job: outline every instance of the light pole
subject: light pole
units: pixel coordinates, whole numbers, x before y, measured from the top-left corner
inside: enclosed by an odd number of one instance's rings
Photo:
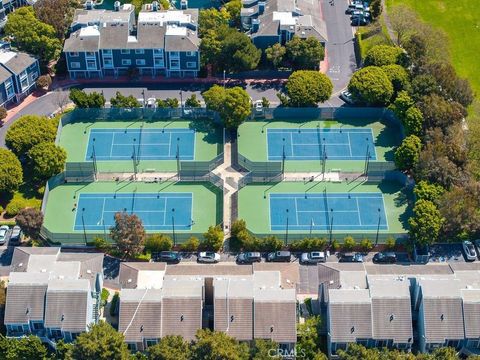
[[[285,138],[283,138],[282,141],[283,141],[282,152],[282,176],[284,175],[285,169],[285,160],[286,156],[285,151]]]
[[[106,228],[104,219],[102,217],[102,221],[104,233],[104,237],[105,241],[107,239]]]
[[[180,99],[181,113],[183,117],[183,93],[181,89],[180,92]]]
[[[331,246],[333,240],[333,238],[332,240],[333,234],[333,208],[330,209],[331,214],[330,221],[330,235],[329,242]]]
[[[375,245],[379,244],[378,243],[379,236],[379,232],[381,220],[381,210],[382,209],[378,208],[378,222],[377,227],[376,238]]]
[[[289,222],[289,217],[288,212],[289,214],[289,209],[286,209],[287,216],[286,217],[286,225],[285,242],[285,246],[289,245],[288,244],[288,238]]]
[[[137,174],[136,165],[136,157],[135,146],[136,138],[134,138],[133,141],[134,142],[133,145],[132,159],[133,163],[134,178],[136,181],[136,172]]]
[[[176,241],[175,224],[175,218],[174,216],[175,212],[175,208],[172,208],[172,225],[173,241],[175,247],[176,245]]]
[[[226,82],[226,70],[223,70],[223,86],[225,90]]]
[[[312,238],[312,234],[313,226],[314,222],[313,224],[313,218],[311,218],[310,228],[310,232],[309,237]]]
[[[82,208],[82,213],[81,218],[82,220],[83,232],[85,244],[87,243],[87,239],[85,226],[84,215],[85,208]]]

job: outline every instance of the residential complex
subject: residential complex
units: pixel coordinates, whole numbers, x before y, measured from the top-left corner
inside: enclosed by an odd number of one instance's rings
[[[198,9],[178,10],[161,10],[158,4],[155,0],[152,4],[146,4],[140,12],[136,20],[134,6],[130,4],[121,5],[116,1],[114,11],[106,10],[76,10],[71,27],[71,33],[65,42],[63,50],[66,55],[68,71],[71,78],[100,78],[106,76],[111,76],[115,77],[129,75],[180,77],[197,77],[200,66],[199,41],[197,28],[198,24]]]
[[[39,62],[36,58],[26,53],[13,51],[9,49],[8,44],[4,44],[4,48],[0,49],[0,106],[4,106],[11,103],[18,102],[30,93],[36,86],[36,81],[40,74]]]
[[[264,49],[276,43],[286,44],[293,36],[297,36],[303,39],[310,37],[315,37],[323,44],[327,43],[328,37],[325,22],[321,16],[321,7],[320,2],[304,0],[242,0],[241,19],[242,26],[245,30],[249,30],[253,43],[259,48]]]
[[[79,333],[87,331],[89,325],[97,322],[99,317],[100,297],[103,281],[102,268],[103,254],[95,253],[62,253],[59,248],[25,248],[17,247],[14,252],[12,263],[12,271],[9,277],[4,323],[9,337],[21,337],[31,334],[39,336],[44,342],[51,343],[60,339],[67,341],[73,341]]]

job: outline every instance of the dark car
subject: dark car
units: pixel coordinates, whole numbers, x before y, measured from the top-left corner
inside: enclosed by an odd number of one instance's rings
[[[10,238],[10,242],[11,244],[20,242],[22,234],[21,228],[17,225],[15,227],[14,225]]]
[[[375,254],[373,258],[373,262],[379,264],[393,264],[397,262],[396,254],[392,252],[381,252],[376,254]]]
[[[173,264],[177,264],[181,261],[181,257],[179,253],[175,251],[162,251],[152,256],[154,260],[160,262],[164,262]]]
[[[255,262],[261,262],[261,253],[259,252],[243,252],[245,253],[241,253],[238,255],[236,260],[238,264],[251,264]]]
[[[267,255],[266,261],[269,262],[290,262],[291,260],[291,253],[288,251],[275,251],[277,252],[272,252]]]
[[[362,263],[363,261],[363,255],[359,253],[346,253],[348,254],[343,254],[339,260],[339,262],[345,263],[343,262],[356,263]]]

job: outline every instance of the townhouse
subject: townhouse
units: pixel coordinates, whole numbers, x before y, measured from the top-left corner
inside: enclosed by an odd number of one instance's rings
[[[200,59],[198,31],[198,9],[178,10],[161,10],[157,1],[150,4],[146,4],[140,12],[136,20],[134,6],[130,4],[121,5],[116,1],[114,11],[104,10],[77,10],[74,16],[69,37],[65,40],[64,49],[70,78],[97,78],[107,76],[139,76],[197,77],[200,67]]]
[[[193,340],[198,329],[208,329],[225,332],[241,341],[250,342],[256,339],[272,339],[285,348],[292,348],[296,342],[296,289],[286,289],[281,287],[280,271],[253,271],[253,267],[241,267],[230,265],[186,265],[170,267],[157,263],[146,267],[126,263],[121,265],[120,282],[129,286],[120,291],[119,331],[124,333],[129,349],[144,350],[166,335],[180,335],[188,340]],[[153,265],[157,265],[157,270],[152,269]]]
[[[13,51],[9,49],[8,44],[4,44],[4,47],[0,49],[0,106],[4,106],[11,103],[18,102],[35,89],[37,80],[40,74],[39,62],[36,58],[26,53]]]
[[[294,35],[304,39],[311,37],[316,37],[323,45],[328,41],[328,37],[326,28],[326,24],[321,15],[322,14],[321,5],[319,1],[297,0],[242,0],[241,19],[242,27],[249,32],[253,43],[259,48],[264,49],[276,43],[284,44],[290,40]]]
[[[72,341],[82,332],[87,331],[89,325],[97,322],[99,317],[100,301],[100,296],[103,280],[102,270],[103,254],[81,253],[62,253],[59,248],[25,248],[17,247],[14,252],[7,290],[4,324],[7,330],[7,337],[20,337],[32,334],[38,336],[41,340],[54,346],[57,340]]]

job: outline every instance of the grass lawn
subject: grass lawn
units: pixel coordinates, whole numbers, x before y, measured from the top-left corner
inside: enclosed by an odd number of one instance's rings
[[[477,95],[480,93],[480,77],[478,51],[480,48],[480,17],[478,13],[478,2],[470,0],[387,0],[387,6],[389,7],[400,4],[404,4],[409,6],[415,10],[424,21],[436,27],[443,29],[448,35],[450,42],[450,53],[453,64],[460,76],[468,78]]]

